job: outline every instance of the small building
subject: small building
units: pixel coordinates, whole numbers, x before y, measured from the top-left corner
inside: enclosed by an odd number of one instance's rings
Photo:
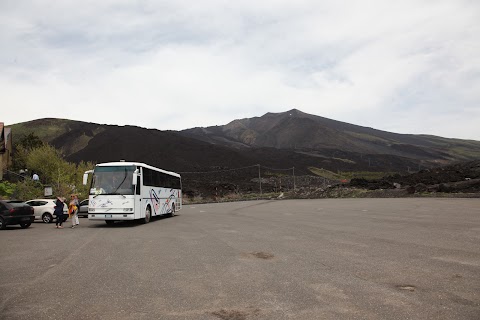
[[[11,128],[6,128],[3,122],[0,122],[0,180],[3,180],[3,174],[7,168],[11,167],[12,163],[12,151],[13,147],[12,140]]]

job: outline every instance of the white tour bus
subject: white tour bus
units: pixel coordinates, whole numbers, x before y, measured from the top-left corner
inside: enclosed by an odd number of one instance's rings
[[[173,216],[182,206],[181,178],[179,174],[153,167],[143,163],[122,161],[97,164],[94,170],[86,171],[83,178],[84,186],[88,180],[88,175],[93,173],[90,189],[88,212],[88,220],[103,220],[108,224],[112,224],[116,221],[141,219],[142,223],[149,223],[151,216],[164,215]]]

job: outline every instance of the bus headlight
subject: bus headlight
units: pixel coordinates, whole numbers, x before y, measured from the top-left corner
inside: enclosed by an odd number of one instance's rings
[[[129,212],[133,211],[133,208],[124,208],[123,211],[125,212]]]
[[[88,211],[91,212],[95,212],[95,209],[93,208],[88,208]]]

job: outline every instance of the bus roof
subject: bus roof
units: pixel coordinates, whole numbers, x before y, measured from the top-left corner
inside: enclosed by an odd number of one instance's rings
[[[95,166],[102,166],[100,167],[107,166],[136,166],[148,168],[152,170],[158,171],[166,174],[174,176],[180,178],[180,174],[173,172],[154,167],[144,163],[136,162],[118,161],[120,162],[114,162],[100,163]]]

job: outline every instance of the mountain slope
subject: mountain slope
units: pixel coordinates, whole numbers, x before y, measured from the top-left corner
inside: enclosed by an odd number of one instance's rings
[[[346,155],[337,153],[337,157],[321,157],[311,154],[303,154],[290,150],[270,148],[256,148],[247,150],[231,148],[225,146],[212,144],[183,136],[173,131],[163,131],[127,126],[122,127],[114,126],[104,126],[104,130],[94,136],[84,148],[67,156],[68,159],[75,162],[84,161],[103,162],[121,159],[144,162],[159,167],[177,171],[207,171],[228,169],[261,164],[265,166],[276,168],[287,168],[296,167],[298,172],[304,174],[310,174],[309,167],[320,167],[332,170],[343,170],[347,171],[368,170],[369,164],[367,159],[360,160],[362,156],[349,153],[348,157],[356,157],[360,162],[346,161],[339,157]],[[398,157],[394,158],[381,155],[370,160],[375,166],[371,171],[393,171],[397,168],[417,167],[417,163],[409,159]],[[53,141],[56,147],[64,149],[65,142],[69,141],[64,134]],[[77,136],[78,129],[67,134],[71,136]]]
[[[308,167],[316,167],[336,171],[405,171],[409,168],[416,168],[420,165],[417,160],[397,156],[377,154],[365,154],[329,148],[321,152],[314,150],[300,150],[282,149],[267,147],[232,148],[229,143],[221,144],[215,144],[188,137],[173,131],[163,131],[130,126],[123,126],[105,125],[60,119],[40,119],[25,123],[13,125],[14,138],[18,139],[23,135],[33,132],[57,148],[61,150],[67,159],[74,162],[85,161],[101,162],[116,161],[121,159],[144,162],[155,166],[177,171],[208,171],[235,168],[259,164],[275,168],[288,168],[295,167],[298,174],[312,174]]]
[[[458,160],[470,160],[480,157],[480,142],[471,140],[449,139],[435,136],[403,134],[392,133],[342,122],[304,113],[298,110],[294,109],[283,113],[268,113],[260,117],[235,120],[223,126],[189,129],[181,131],[183,135],[212,143],[234,147],[268,147],[308,151],[313,151],[320,154],[326,150],[330,149],[367,154],[386,154],[400,156],[420,160],[446,162]]]
[[[111,126],[65,119],[45,118],[12,125],[12,133],[13,131],[15,141],[19,141],[24,136],[30,133],[34,133],[36,135],[43,141],[59,148],[67,156],[80,150],[86,147],[91,139],[97,134],[102,132]]]
[[[420,135],[397,134],[359,126],[304,113],[294,109],[284,113],[268,113],[263,116],[247,119],[235,120],[226,125],[204,128],[195,128],[182,131],[163,131],[130,126],[106,125],[61,119],[42,119],[11,125],[14,141],[31,132],[62,151],[68,160],[102,162],[122,159],[145,162],[156,166],[179,171],[205,171],[234,168],[259,164],[276,168],[287,168],[294,167],[306,174],[310,173],[309,167],[322,168],[333,171],[395,171],[400,172],[432,167],[451,162],[476,159],[480,158],[480,141],[450,139],[432,136]]]

